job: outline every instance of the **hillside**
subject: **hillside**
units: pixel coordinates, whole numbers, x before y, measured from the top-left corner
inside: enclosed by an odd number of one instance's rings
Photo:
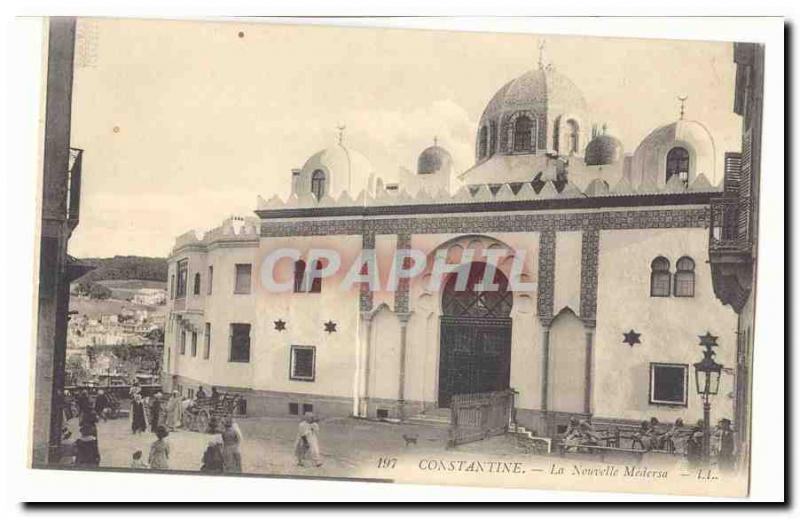
[[[98,281],[126,281],[133,280],[167,282],[167,262],[165,258],[160,258],[133,256],[116,256],[109,258],[81,258],[81,262],[95,267],[95,269],[89,272],[76,281],[83,283],[90,283]]]

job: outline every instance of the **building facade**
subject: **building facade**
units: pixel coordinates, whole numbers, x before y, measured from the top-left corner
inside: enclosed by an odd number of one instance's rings
[[[681,118],[656,127],[631,154],[593,115],[578,86],[542,61],[539,66],[504,85],[488,103],[476,131],[475,164],[461,171],[438,141],[419,155],[416,172],[388,177],[374,170],[365,156],[340,141],[310,157],[301,168],[293,170],[290,198],[258,199],[254,217],[227,219],[218,229],[179,236],[169,256],[168,318],[165,336],[165,385],[195,391],[200,384],[243,394],[248,415],[292,415],[311,409],[324,415],[404,419],[448,406],[454,394],[515,389],[518,422],[544,436],[559,432],[570,417],[591,415],[596,421],[635,422],[655,416],[663,422],[681,418],[688,424],[702,417],[702,404],[695,390],[692,364],[702,357],[697,337],[709,332],[719,337],[718,362],[730,367],[736,364],[736,313],[716,300],[708,257],[710,200],[720,195],[723,161],[718,159],[713,137],[702,123]],[[737,370],[724,370],[714,416],[733,418]],[[397,262],[396,252],[415,250],[428,260],[418,274],[391,286],[392,269],[413,268],[408,260]],[[380,286],[348,285],[349,266],[368,256],[377,258],[366,273]],[[488,265],[496,265],[494,292],[471,288],[486,275]],[[453,272],[436,285],[435,257],[442,257]],[[341,269],[315,254],[321,249],[337,251]],[[304,283],[307,270],[328,270],[332,274]],[[268,289],[268,277],[291,287],[281,293]],[[281,250],[296,250],[295,257],[269,262]],[[468,281],[466,291],[458,286],[459,270]]]

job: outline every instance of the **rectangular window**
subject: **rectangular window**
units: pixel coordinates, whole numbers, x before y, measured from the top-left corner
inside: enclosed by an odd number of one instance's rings
[[[188,279],[188,260],[182,260],[177,263],[177,277],[176,294],[176,298],[183,298],[186,296]]]
[[[289,403],[288,406],[289,414],[292,415],[299,415],[299,407],[298,403]]]
[[[197,333],[192,331],[191,336],[191,353],[192,357],[196,357],[197,355]]]
[[[234,294],[247,294],[251,293],[251,273],[252,269],[251,264],[235,264],[235,283]]]
[[[210,359],[211,335],[211,323],[205,323],[204,337],[205,339],[204,348],[203,359]]]
[[[313,405],[308,403],[304,403],[302,406],[304,416],[307,413],[312,412],[313,414]]]
[[[186,332],[185,330],[181,330],[180,337],[180,353],[181,355],[185,355],[186,349]]]
[[[687,406],[688,370],[688,365],[682,364],[650,363],[650,404],[656,404],[682,406]]]
[[[315,346],[303,346],[291,345],[290,364],[290,379],[302,381],[314,381],[315,377]]]
[[[207,294],[211,296],[213,289],[213,276],[214,270],[213,266],[209,266],[208,269],[208,281]]]
[[[230,326],[230,357],[229,361],[234,362],[250,362],[250,346],[251,342],[250,333],[251,325],[243,323],[232,323]]]

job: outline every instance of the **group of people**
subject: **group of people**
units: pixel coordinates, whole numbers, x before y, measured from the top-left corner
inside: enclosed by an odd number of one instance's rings
[[[703,457],[704,423],[701,419],[693,426],[687,427],[681,418],[676,419],[674,423],[665,429],[656,417],[642,421],[638,429],[632,434],[631,439],[634,448],[649,451],[657,450],[685,455],[689,463],[693,465],[699,464]],[[590,418],[583,420],[571,417],[563,439],[564,451],[593,451],[592,446],[600,446],[603,441],[609,446],[621,446],[616,442],[616,436],[603,435],[595,431]],[[720,469],[732,469],[735,464],[733,432],[730,419],[722,418],[712,432],[711,441]]]
[[[182,427],[183,418],[197,399],[220,398],[215,386],[208,396],[201,386],[193,399],[181,397],[179,391],[173,391],[167,398],[160,392],[145,399],[138,384],[134,382],[129,393],[131,399],[130,416],[131,433],[135,435],[151,431],[155,436],[146,456],[139,448],[132,453],[130,467],[137,469],[169,469],[171,448],[169,435]],[[81,466],[96,466],[100,464],[97,424],[100,419],[105,420],[106,409],[110,407],[110,399],[100,390],[94,400],[90,399],[88,392],[83,390],[76,398],[80,435],[75,441],[75,464]],[[213,435],[207,443],[201,459],[201,471],[212,473],[238,473],[242,471],[241,445],[243,441],[243,435],[237,423],[230,417],[224,420],[221,432]],[[315,468],[322,465],[319,438],[320,430],[319,419],[311,412],[306,412],[299,424],[294,444],[294,456],[298,466],[305,466],[309,461]]]
[[[176,431],[182,427],[184,422],[184,417],[197,400],[204,399],[208,397],[213,400],[220,397],[216,387],[212,387],[210,396],[207,395],[201,386],[193,399],[188,397],[182,397],[178,391],[174,391],[166,398],[160,391],[148,398],[143,397],[138,382],[131,386],[129,394],[131,399],[131,429],[133,434],[144,432],[149,428],[154,434],[162,424],[170,433]]]

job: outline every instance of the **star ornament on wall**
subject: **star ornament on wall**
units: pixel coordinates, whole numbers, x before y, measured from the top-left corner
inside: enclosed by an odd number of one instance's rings
[[[642,333],[637,333],[632,329],[628,332],[623,334],[624,338],[622,343],[627,343],[631,348],[636,344],[641,344],[640,337]]]
[[[337,331],[336,327],[337,325],[336,323],[330,320],[328,322],[324,323],[324,331],[328,333],[333,333]]]
[[[274,329],[280,332],[286,330],[286,322],[281,319],[274,321]]]

